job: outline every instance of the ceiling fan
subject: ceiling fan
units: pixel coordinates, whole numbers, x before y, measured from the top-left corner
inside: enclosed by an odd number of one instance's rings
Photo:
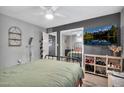
[[[40,15],[44,15],[46,19],[50,20],[54,19],[55,16],[61,17],[65,17],[65,16],[59,13],[57,13],[57,11],[59,7],[57,6],[40,6],[40,8],[44,11],[40,13]]]

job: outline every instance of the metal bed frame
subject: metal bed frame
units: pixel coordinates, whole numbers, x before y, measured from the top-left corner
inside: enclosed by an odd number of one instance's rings
[[[79,55],[83,55],[79,52],[73,51],[72,55],[70,56],[69,54],[68,58],[69,57],[77,58],[82,61],[82,56]],[[77,55],[76,57],[74,56]]]
[[[81,62],[80,58],[69,57],[61,56],[55,56],[51,55],[47,55],[46,54],[45,59],[53,59],[51,60],[55,59],[61,61],[71,62],[75,63],[79,63],[81,68],[82,66],[82,60]]]

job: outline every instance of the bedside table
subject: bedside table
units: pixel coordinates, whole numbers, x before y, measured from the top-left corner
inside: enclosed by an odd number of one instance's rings
[[[108,71],[108,87],[124,87],[124,72],[118,72],[112,71]]]

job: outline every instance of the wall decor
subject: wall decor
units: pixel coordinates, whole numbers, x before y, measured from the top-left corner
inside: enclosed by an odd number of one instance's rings
[[[112,45],[107,47],[113,52],[113,56],[117,56],[117,52],[118,54],[121,50],[122,52],[122,47],[120,46]]]
[[[99,26],[97,27],[84,29],[84,44],[87,45],[103,45],[101,46],[105,45],[104,46],[115,44],[119,43],[116,41],[118,41],[117,38],[117,34],[119,29],[118,28],[116,25],[105,25],[103,26]]]
[[[13,26],[9,28],[8,33],[8,45],[12,47],[19,46],[21,46],[21,39],[22,41],[21,36],[21,29],[20,28],[16,26]]]

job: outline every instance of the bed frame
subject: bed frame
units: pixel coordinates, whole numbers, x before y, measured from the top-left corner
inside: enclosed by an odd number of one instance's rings
[[[59,56],[47,55],[46,54],[45,59],[52,59],[52,60],[56,59],[56,60],[70,62],[75,63],[79,63],[81,68],[82,66],[82,61],[78,58],[71,57]],[[75,86],[82,86],[83,82],[81,77],[76,83],[75,81]]]
[[[47,55],[46,54],[45,59],[53,59],[51,60],[56,59],[60,61],[64,61],[68,62],[79,63],[81,68],[82,66],[82,60],[81,62],[80,58],[69,57],[61,56],[55,56],[51,55]]]

